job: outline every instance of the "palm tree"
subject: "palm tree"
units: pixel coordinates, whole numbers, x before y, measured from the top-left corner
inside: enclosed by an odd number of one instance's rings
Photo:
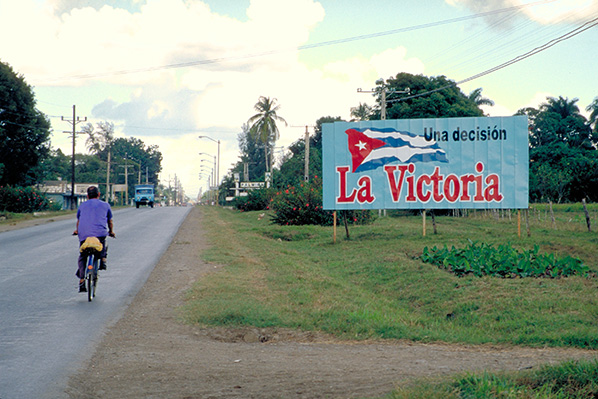
[[[576,103],[579,99],[574,97],[571,101],[566,97],[559,96],[558,98],[551,97],[547,97],[547,102],[541,105],[541,110],[543,111],[554,112],[560,115],[564,119],[571,116],[579,115],[580,111]]]
[[[590,114],[589,121],[590,126],[593,126],[593,132],[598,133],[598,97],[595,97],[593,101],[590,105],[586,107],[586,111],[591,112]]]
[[[478,106],[484,105],[493,106],[494,106],[495,102],[491,100],[482,96],[482,88],[478,88],[474,90],[469,94],[468,98]]]
[[[107,150],[107,166],[106,189],[106,199],[110,201],[110,177],[111,155],[111,151],[114,140],[114,124],[109,122],[98,122],[97,126],[99,131],[95,131],[93,126],[90,122],[81,129],[88,135],[86,142],[87,147],[89,151],[98,155],[105,150]]]
[[[276,124],[277,121],[283,122],[287,125],[285,119],[277,115],[280,106],[275,104],[277,100],[267,97],[261,96],[253,108],[259,112],[250,118],[249,117],[248,123],[250,126],[250,133],[257,141],[261,142],[264,146],[265,162],[266,172],[269,172],[268,151],[271,142],[275,142],[279,137],[279,130]]]
[[[350,111],[351,111],[351,116],[355,118],[351,121],[359,121],[368,120],[372,112],[372,108],[368,105],[364,103],[359,103],[359,107],[352,107]]]

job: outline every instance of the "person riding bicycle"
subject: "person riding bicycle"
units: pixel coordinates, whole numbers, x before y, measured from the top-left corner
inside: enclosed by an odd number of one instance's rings
[[[99,189],[93,185],[87,188],[87,200],[80,205],[77,212],[77,220],[76,229],[73,234],[78,236],[81,246],[88,237],[97,237],[102,244],[103,248],[101,252],[100,270],[106,270],[106,264],[107,248],[105,244],[106,236],[116,237],[113,231],[112,211],[109,204],[99,199],[100,193]],[[86,256],[80,252],[78,260],[78,269],[75,274],[79,279],[79,292],[86,292],[84,277],[85,277],[86,260]]]

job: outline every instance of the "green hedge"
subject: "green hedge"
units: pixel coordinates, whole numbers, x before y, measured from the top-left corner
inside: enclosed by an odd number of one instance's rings
[[[0,187],[0,211],[16,213],[29,213],[46,210],[50,207],[50,202],[44,194],[37,193],[32,187]]]

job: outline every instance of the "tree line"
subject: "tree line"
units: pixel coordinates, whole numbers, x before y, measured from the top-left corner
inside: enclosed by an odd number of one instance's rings
[[[527,115],[529,123],[529,190],[530,202],[577,202],[583,200],[598,201],[598,96],[585,108],[589,115],[588,119],[582,114],[577,104],[578,98],[549,97],[537,108],[526,108],[518,110],[515,115]],[[388,119],[402,119],[485,116],[481,105],[493,106],[495,102],[482,96],[482,88],[478,88],[468,94],[463,93],[453,81],[443,76],[430,77],[399,72],[395,77],[378,80],[374,91],[375,103],[373,107],[361,103],[351,109],[352,121],[381,119],[383,107]],[[248,120],[238,137],[241,156],[231,171],[242,175],[242,180],[263,181],[265,171],[270,170],[278,136],[277,122],[286,122],[278,113],[280,108],[275,99],[261,96],[255,108],[259,112]],[[278,167],[271,168],[273,184],[279,188],[296,185],[304,180],[305,139],[299,139],[289,146],[281,158]],[[344,120],[338,116],[323,116],[315,122],[314,134],[310,136],[309,155],[309,176],[321,176],[322,164],[322,124]],[[235,185],[231,174],[223,180],[220,192],[221,200],[232,193],[229,189]]]
[[[37,109],[33,90],[22,75],[16,73],[10,65],[0,62],[0,187],[28,187],[41,185],[45,182],[55,180],[72,181],[72,154],[65,154],[59,149],[53,149],[50,142],[51,128],[49,119]],[[125,172],[128,172],[129,196],[134,194],[134,185],[139,182],[158,185],[158,176],[161,170],[162,155],[157,146],[144,144],[142,140],[133,137],[125,138],[114,138],[114,124],[104,121],[94,125],[89,123],[81,127],[81,135],[85,138],[88,154],[75,154],[75,181],[83,183],[99,183],[103,194],[107,193],[106,184],[125,184]]]
[[[526,114],[529,120],[530,172],[530,202],[594,201],[598,201],[598,96],[585,109],[590,114],[588,119],[580,111],[577,98],[560,97],[549,97],[537,108],[523,108],[516,115]],[[0,186],[33,186],[48,180],[71,180],[71,156],[50,146],[51,127],[48,118],[36,108],[36,101],[31,86],[6,63],[0,62]],[[380,120],[383,114],[389,119],[459,117],[484,116],[481,105],[494,105],[491,100],[483,97],[481,87],[468,94],[463,93],[453,81],[444,76],[430,77],[399,72],[395,77],[378,80],[374,91],[375,105],[360,104],[351,109],[352,120]],[[244,181],[263,181],[265,172],[271,173],[273,183],[277,188],[303,181],[306,144],[304,139],[298,140],[282,151],[275,146],[279,136],[278,123],[286,123],[275,98],[261,96],[255,106],[256,114],[250,117],[239,135],[240,158],[220,185],[219,196],[221,201],[231,193],[230,188],[234,186],[233,173],[239,173]],[[114,125],[108,122],[82,126],[89,154],[76,154],[75,172],[77,181],[124,184],[124,165],[131,164],[137,173],[129,175],[130,193],[135,183],[147,181],[157,185],[163,157],[157,146],[147,146],[137,138],[114,138]],[[314,132],[309,139],[309,176],[321,176],[322,160],[322,124],[342,120],[339,116],[323,116],[316,121]],[[274,165],[275,154],[282,154],[278,165]]]

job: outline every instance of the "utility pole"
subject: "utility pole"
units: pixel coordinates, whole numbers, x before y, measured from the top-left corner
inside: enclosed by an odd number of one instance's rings
[[[304,165],[304,180],[306,183],[309,182],[309,168],[310,146],[310,141],[309,132],[308,128],[310,127],[309,125],[305,125],[305,138],[304,136],[305,144]],[[291,126],[294,127],[304,127],[302,126]]]
[[[125,198],[126,204],[128,207],[128,201],[129,203],[128,196],[128,167],[132,166],[133,165],[129,165],[128,162],[127,153],[125,153],[125,164],[123,165],[119,165],[119,166],[124,168],[125,184]]]
[[[111,149],[109,146],[108,150],[107,165],[106,187],[106,202],[110,202],[111,197],[110,182],[110,178],[111,158]]]
[[[387,91],[385,86],[381,91],[381,120],[386,120],[386,105]],[[409,94],[411,89],[407,88],[406,89],[401,91],[393,90],[389,91],[389,94],[397,93],[402,94]],[[375,89],[369,90],[363,90],[359,87],[357,90],[358,93],[375,93],[379,92]]]
[[[87,116],[82,119],[76,116],[76,107],[77,106],[73,105],[73,113],[72,120],[66,119],[63,115],[61,118],[62,121],[66,121],[72,125],[72,132],[68,131],[62,133],[72,134],[72,154],[71,167],[72,171],[71,182],[71,202],[70,206],[71,210],[75,209],[76,196],[75,195],[75,156],[76,138],[76,134],[81,132],[76,132],[76,126],[78,123],[87,121]]]
[[[174,180],[174,193],[175,191],[174,198],[174,206],[177,206],[178,200],[178,181],[177,176],[175,173]]]

